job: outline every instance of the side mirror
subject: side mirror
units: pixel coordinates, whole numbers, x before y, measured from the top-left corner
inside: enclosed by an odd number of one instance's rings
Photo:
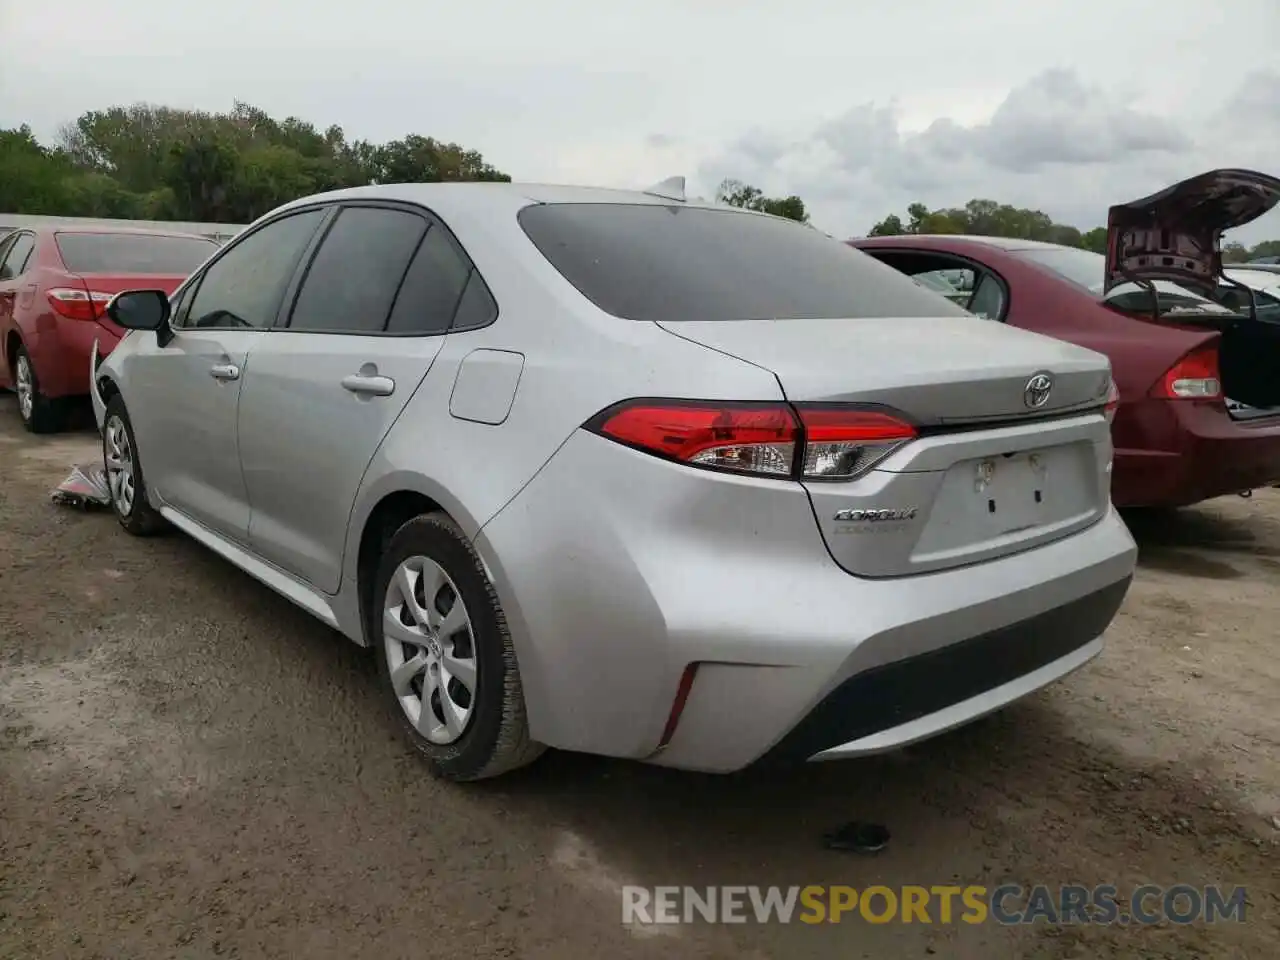
[[[133,290],[119,293],[112,298],[106,308],[106,315],[120,327],[131,330],[149,330],[158,331],[167,325],[171,314],[171,307],[168,295],[162,290]]]

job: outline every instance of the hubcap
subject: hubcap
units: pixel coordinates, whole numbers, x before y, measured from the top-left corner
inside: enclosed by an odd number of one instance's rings
[[[454,742],[465,732],[473,712],[476,692],[477,668],[471,620],[453,581],[437,563],[419,555],[400,563],[385,594],[383,619],[384,645],[393,689],[407,718],[420,735],[435,744],[444,745]]]
[[[114,504],[121,515],[127,517],[131,513],[135,497],[134,463],[128,433],[122,420],[114,415],[106,422],[104,436],[104,462],[111,494]]]
[[[32,373],[28,359],[25,355],[21,355],[17,358],[16,369],[16,388],[21,416],[27,421],[31,418],[33,410],[33,397],[34,393]]]

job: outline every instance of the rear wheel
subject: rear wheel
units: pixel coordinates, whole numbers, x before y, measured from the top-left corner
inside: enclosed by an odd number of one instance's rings
[[[126,531],[136,536],[154,535],[165,527],[165,521],[149,503],[146,486],[131,424],[122,397],[117,394],[108,402],[104,417],[103,436],[103,457],[114,513]]]
[[[55,433],[63,427],[65,405],[59,400],[46,397],[41,390],[39,379],[25,346],[18,346],[14,360],[13,381],[18,400],[19,413],[25,428],[32,433],[41,434]]]
[[[545,748],[530,740],[522,688],[514,650],[501,605],[470,542],[446,515],[434,512],[408,521],[393,536],[379,566],[368,630],[398,725],[410,743],[428,759],[435,773],[447,779],[461,781],[493,777],[533,762]]]

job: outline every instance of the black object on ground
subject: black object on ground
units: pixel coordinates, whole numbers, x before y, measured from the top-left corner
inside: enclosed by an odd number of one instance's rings
[[[864,853],[877,853],[887,845],[890,835],[888,828],[880,824],[857,821],[852,821],[824,834],[823,838],[824,846],[831,850]]]

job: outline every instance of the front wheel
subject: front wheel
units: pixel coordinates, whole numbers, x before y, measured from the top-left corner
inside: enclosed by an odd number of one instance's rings
[[[533,762],[545,749],[530,739],[518,665],[502,608],[474,548],[449,517],[433,512],[406,522],[392,537],[378,570],[369,633],[398,724],[408,740],[429,762],[439,777],[459,781],[490,778]]]
[[[107,404],[102,432],[104,465],[111,497],[112,507],[122,527],[134,536],[147,536],[155,534],[164,528],[165,521],[149,502],[146,485],[130,420],[122,397],[117,394]]]

